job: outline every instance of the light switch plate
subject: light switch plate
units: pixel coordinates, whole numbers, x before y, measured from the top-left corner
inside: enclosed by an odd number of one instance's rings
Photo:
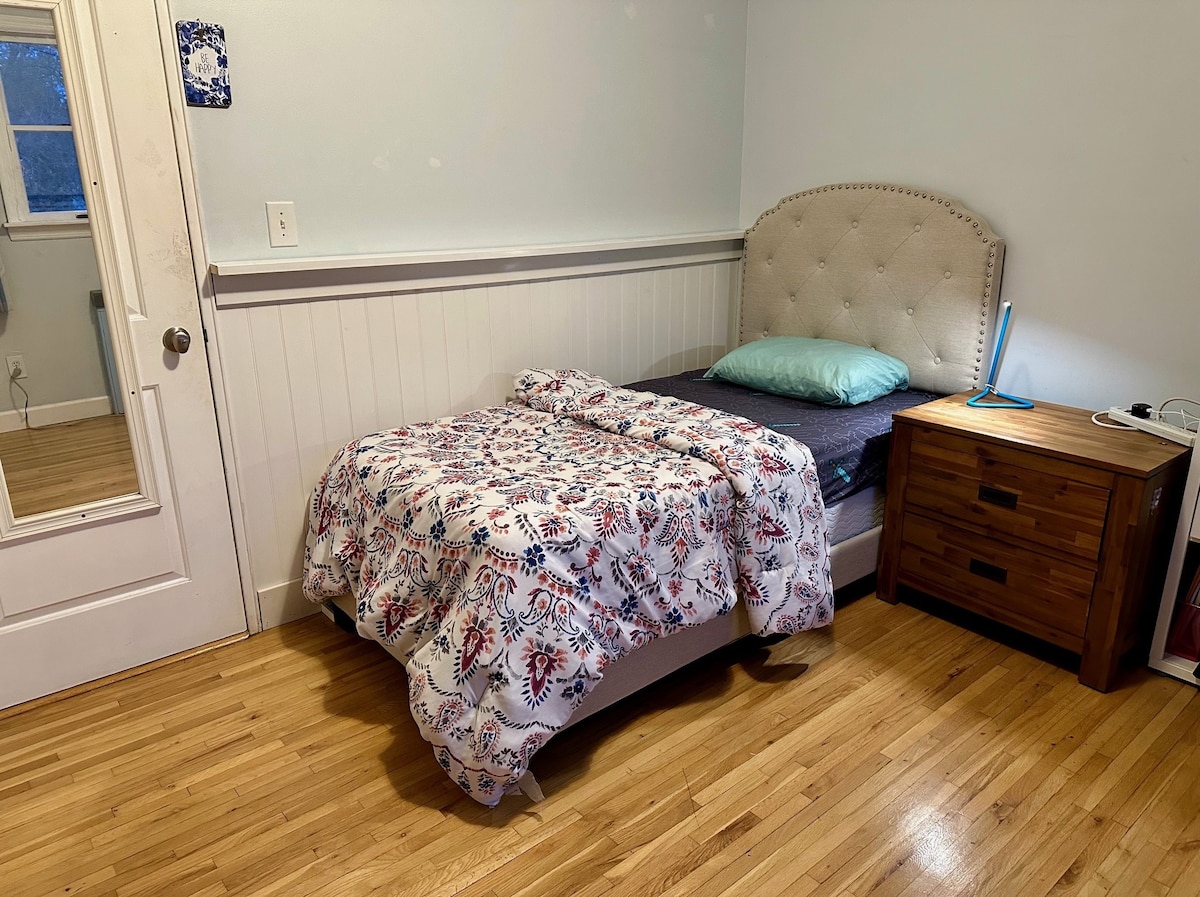
[[[299,245],[298,230],[293,202],[266,202],[266,209],[270,246],[275,247],[293,247]]]

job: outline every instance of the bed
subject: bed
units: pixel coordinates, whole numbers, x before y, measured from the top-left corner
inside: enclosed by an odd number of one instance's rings
[[[314,491],[305,568],[307,597],[339,607],[362,636],[378,641],[407,666],[413,715],[446,772],[473,798],[491,805],[529,778],[530,758],[554,733],[749,632],[795,632],[830,622],[833,590],[875,573],[890,413],[934,397],[981,387],[984,350],[1000,286],[1005,245],[979,216],[948,197],[916,188],[870,183],[828,185],[785,197],[746,232],[739,317],[739,347],[769,337],[806,337],[870,347],[907,364],[910,387],[855,408],[827,408],[702,378],[703,370],[619,388],[579,371],[525,370],[514,383],[519,403],[369,436],[344,448]],[[581,519],[575,512],[619,494],[627,498]],[[591,464],[559,484],[554,472],[575,462]],[[529,466],[556,486],[547,490],[522,477]],[[587,611],[567,605],[583,595]],[[462,620],[443,624],[461,606]],[[525,526],[524,542],[508,539]],[[533,596],[518,608],[513,595]]]

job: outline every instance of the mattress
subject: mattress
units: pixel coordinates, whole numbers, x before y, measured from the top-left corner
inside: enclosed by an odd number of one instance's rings
[[[704,369],[628,384],[628,388],[666,395],[736,414],[792,437],[809,448],[817,464],[822,494],[828,507],[872,485],[882,482],[886,472],[889,441],[893,413],[940,398],[937,394],[916,390],[898,391],[865,404],[845,407],[832,407],[757,391],[724,381],[703,379]]]
[[[865,488],[836,502],[827,504],[825,510],[825,518],[830,545],[836,545],[882,524],[886,492],[886,488],[880,483]]]

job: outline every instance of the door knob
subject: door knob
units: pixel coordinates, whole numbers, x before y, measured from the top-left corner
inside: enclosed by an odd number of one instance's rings
[[[189,333],[186,329],[179,327],[171,327],[166,330],[163,335],[163,344],[165,348],[171,351],[182,354],[187,352],[191,344],[191,338]]]

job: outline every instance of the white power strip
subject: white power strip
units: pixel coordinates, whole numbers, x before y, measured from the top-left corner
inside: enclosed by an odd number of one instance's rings
[[[1187,446],[1194,446],[1197,433],[1158,420],[1136,417],[1127,411],[1113,406],[1107,413],[1108,417],[1115,422],[1124,424]]]

